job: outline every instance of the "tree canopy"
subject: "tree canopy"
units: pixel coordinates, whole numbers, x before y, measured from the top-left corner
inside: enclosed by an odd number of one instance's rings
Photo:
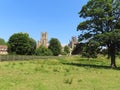
[[[8,44],[8,52],[14,54],[25,55],[29,55],[33,54],[34,50],[35,52],[36,47],[36,43],[34,39],[30,38],[28,34],[26,33],[17,33],[13,34],[9,39]]]
[[[61,44],[59,40],[55,38],[51,38],[50,42],[49,43],[49,47],[48,47],[52,52],[54,56],[58,56],[61,52]]]
[[[32,38],[29,37],[29,43],[30,47],[29,50],[28,55],[32,55],[35,54],[36,46],[36,41]]]
[[[6,43],[4,39],[0,38],[0,45],[6,45]]]
[[[66,54],[70,53],[70,48],[66,45],[64,48],[64,52],[68,53]]]
[[[99,42],[99,47],[102,46],[107,47],[108,49],[108,55],[110,56],[111,60],[111,67],[116,67],[116,64],[115,59],[117,51],[119,51],[120,49],[120,1],[118,0],[89,0],[87,4],[83,6],[79,14],[82,19],[83,17],[85,21],[82,22],[78,25],[77,30],[82,32],[81,33],[79,36],[79,40],[82,41],[86,41],[87,43],[91,43],[89,42],[93,41],[97,42],[97,45]]]

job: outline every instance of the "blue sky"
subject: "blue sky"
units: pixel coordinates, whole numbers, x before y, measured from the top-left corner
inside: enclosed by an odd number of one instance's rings
[[[81,33],[79,32],[77,32],[76,29],[77,25],[84,19],[79,18],[78,12],[80,11],[82,6],[86,4],[88,0],[0,0],[0,37],[4,39],[6,40],[4,41],[8,41],[9,38],[12,34],[20,32],[24,32],[29,34],[30,36],[31,37],[37,41],[40,39],[40,33],[43,32],[48,32],[49,41],[51,37],[55,38],[58,38],[62,44],[68,44],[72,36],[77,36]]]

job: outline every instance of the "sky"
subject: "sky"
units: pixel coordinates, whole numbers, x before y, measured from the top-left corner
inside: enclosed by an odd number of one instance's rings
[[[15,33],[21,32],[26,33],[28,33],[30,37],[37,41],[40,40],[40,36],[41,32],[48,32],[48,37],[49,41],[51,38],[56,38],[63,44],[68,44],[71,39],[72,35],[73,36],[79,37],[77,36],[81,33],[76,29],[78,24],[84,20],[81,18],[79,18],[79,14],[78,13],[81,9],[83,5],[84,5],[89,1],[87,0],[0,0],[0,38],[3,38],[6,42],[10,39],[8,38]]]

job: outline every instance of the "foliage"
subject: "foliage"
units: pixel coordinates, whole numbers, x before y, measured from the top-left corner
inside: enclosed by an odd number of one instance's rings
[[[111,60],[111,67],[116,67],[115,58],[116,53],[120,48],[120,28],[119,30],[120,23],[120,1],[118,0],[89,0],[87,4],[83,6],[81,11],[79,12],[80,16],[81,17],[85,19],[86,20],[82,22],[78,25],[77,30],[79,30],[83,33],[79,35],[79,39],[80,41],[84,41],[89,42],[90,40],[94,40],[94,41],[99,43],[99,46],[103,46],[108,48],[108,55],[110,56]]]
[[[34,39],[33,41],[32,37],[31,39],[27,33],[17,33],[13,34],[9,39],[8,44],[8,52],[10,53],[22,55],[29,55],[33,54],[34,50],[35,52],[36,43]]]
[[[0,45],[6,45],[6,43],[4,39],[0,38]]]
[[[61,51],[61,55],[67,55],[69,54],[63,51]]]
[[[33,38],[29,38],[29,42],[30,46],[29,50],[31,50],[27,53],[30,55],[31,55],[35,54],[36,46],[36,42]]]
[[[89,41],[88,43],[84,44],[82,51],[82,55],[83,57],[87,57],[88,59],[91,58],[96,58],[97,57],[97,53],[99,53],[100,52],[99,43],[94,41]]]
[[[49,49],[43,46],[40,46],[40,47],[36,49],[35,54],[39,56],[52,56],[52,51]]]
[[[72,51],[72,55],[76,55],[81,54],[82,50],[85,45],[84,43],[77,43],[73,50]]]
[[[48,43],[50,43],[48,48],[51,50],[54,56],[58,56],[61,52],[61,44],[59,40],[55,38],[51,38],[50,42]]]
[[[66,54],[70,53],[70,48],[66,45],[64,48],[64,52],[68,53]]]

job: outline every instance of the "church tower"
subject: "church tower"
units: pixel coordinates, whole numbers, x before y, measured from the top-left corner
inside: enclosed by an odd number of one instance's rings
[[[46,32],[41,32],[41,38],[39,42],[38,40],[37,48],[41,46],[41,45],[45,47],[48,47],[48,33]]]

